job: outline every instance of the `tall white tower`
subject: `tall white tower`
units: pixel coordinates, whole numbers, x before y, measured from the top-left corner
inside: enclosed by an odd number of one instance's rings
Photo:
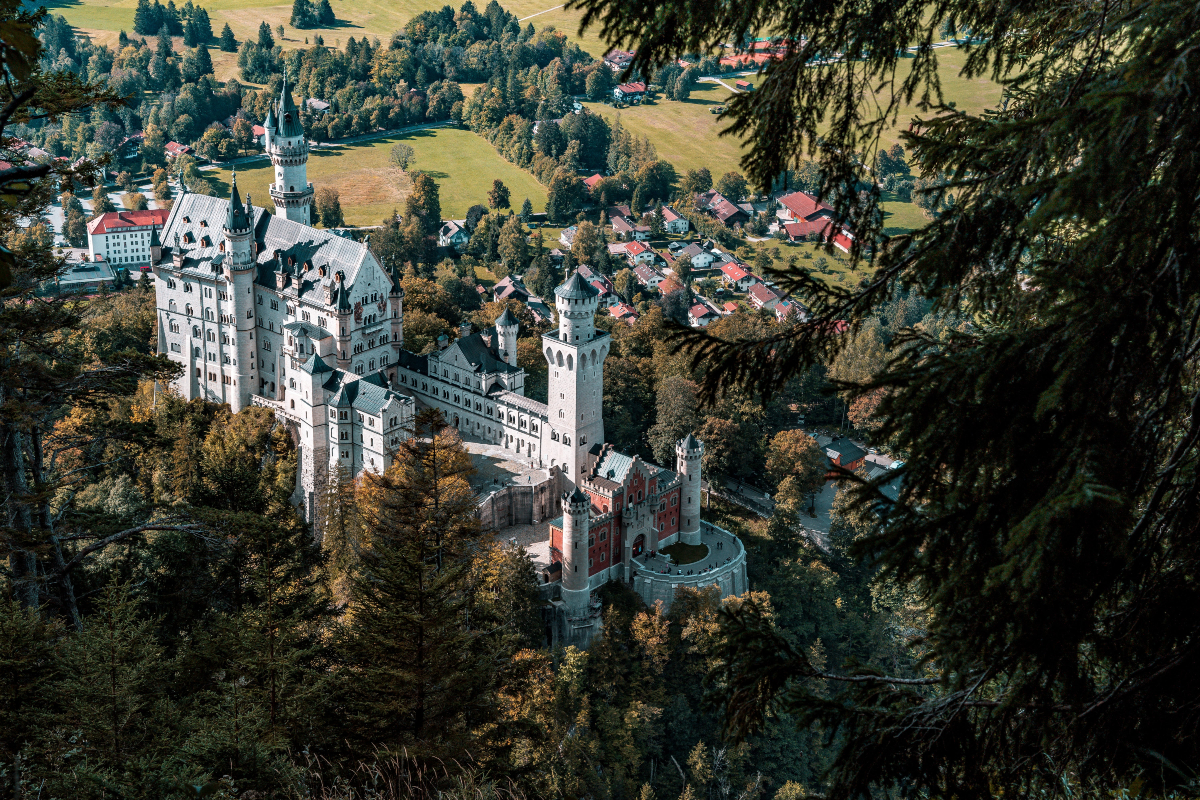
[[[679,536],[681,541],[687,544],[701,544],[700,522],[701,502],[701,460],[704,450],[703,443],[696,439],[690,432],[687,437],[676,443],[676,470],[681,478],[681,499]]]
[[[603,383],[603,363],[611,347],[608,333],[595,331],[594,318],[598,304],[598,291],[577,272],[555,290],[556,305],[560,322],[558,332],[543,334],[544,353],[549,365],[548,395],[549,421],[549,436],[543,436],[543,453],[552,465],[559,465],[570,480],[578,481],[588,448],[605,441],[602,411]]]
[[[253,286],[255,262],[253,248],[254,213],[248,196],[243,207],[236,182],[236,172],[234,172],[226,222],[223,231],[225,246],[222,262],[223,276],[229,285],[236,331],[234,345],[236,349],[236,387],[230,386],[232,396],[228,397],[232,411],[237,412],[249,405],[251,396],[256,390],[257,364],[253,334],[255,323],[252,313],[254,309]]]
[[[590,499],[576,487],[573,491],[562,496],[563,517],[562,536],[562,582],[561,587],[562,599],[569,613],[580,616],[586,612],[590,600],[588,554],[589,513]]]
[[[498,350],[502,359],[512,367],[517,367],[517,339],[519,328],[519,322],[507,307],[495,323],[496,330],[499,340]]]
[[[274,182],[268,188],[278,216],[308,225],[312,224],[313,187],[307,180],[306,166],[309,153],[307,140],[303,130],[298,110],[293,102],[287,83],[287,75],[285,70],[282,91],[277,106],[269,111],[265,123],[266,135],[265,148],[274,166]]]

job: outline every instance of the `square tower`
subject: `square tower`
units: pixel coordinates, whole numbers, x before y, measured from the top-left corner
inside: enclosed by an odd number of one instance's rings
[[[597,333],[594,322],[599,292],[577,272],[555,290],[556,309],[559,315],[558,332],[543,334],[543,353],[548,363],[548,421],[543,434],[543,455],[551,466],[560,466],[571,481],[578,481],[588,448],[604,442],[602,407],[603,393],[603,363],[610,349],[610,337],[604,332]]]

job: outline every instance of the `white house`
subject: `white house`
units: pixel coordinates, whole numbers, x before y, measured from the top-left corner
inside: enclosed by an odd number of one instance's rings
[[[105,261],[115,265],[148,269],[152,263],[152,246],[159,244],[157,236],[169,216],[169,212],[163,209],[137,211],[116,211],[103,214],[87,224],[90,261]]]

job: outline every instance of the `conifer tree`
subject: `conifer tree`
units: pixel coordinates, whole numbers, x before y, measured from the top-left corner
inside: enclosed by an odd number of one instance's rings
[[[138,0],[134,15],[133,27],[135,32],[144,36],[148,36],[156,33],[161,24],[158,20],[148,0]]]
[[[237,43],[231,28],[227,22],[223,28],[220,35],[219,46],[222,52],[237,52]]]
[[[275,47],[275,41],[272,35],[270,27],[265,21],[261,21],[258,33],[258,46],[264,50],[269,51]]]
[[[85,769],[102,780],[119,780],[148,749],[169,747],[170,743],[154,716],[156,698],[162,693],[165,665],[152,621],[139,618],[137,606],[127,585],[111,581],[100,593],[95,610],[86,616],[84,630],[68,641],[63,658],[63,670],[54,694],[65,703],[64,715],[69,724],[83,733],[79,744],[87,756]]]
[[[321,26],[328,27],[336,24],[336,17],[329,0],[320,0],[316,12],[316,21]]]
[[[486,693],[491,677],[491,658],[479,650],[480,636],[465,624],[472,554],[483,535],[475,511],[475,497],[467,478],[475,471],[456,433],[443,426],[439,411],[418,413],[415,435],[402,444],[384,475],[364,473],[361,508],[371,539],[353,586],[348,654],[354,666],[351,714],[358,735],[391,753],[407,752],[420,757],[457,757],[471,745],[473,733],[490,714]]]

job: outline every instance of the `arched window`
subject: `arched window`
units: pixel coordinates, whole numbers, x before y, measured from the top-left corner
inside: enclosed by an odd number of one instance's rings
[[[185,307],[185,313],[188,317],[193,315],[193,309],[191,305],[187,304]]]
[[[201,334],[200,331],[199,326],[193,325],[192,328],[192,336],[195,338],[200,338]]]
[[[566,364],[568,370],[573,370],[574,366],[574,360],[572,355],[568,353],[567,357]]]
[[[211,329],[205,333],[207,333],[207,340],[211,342],[215,342],[216,338],[214,333]]]

